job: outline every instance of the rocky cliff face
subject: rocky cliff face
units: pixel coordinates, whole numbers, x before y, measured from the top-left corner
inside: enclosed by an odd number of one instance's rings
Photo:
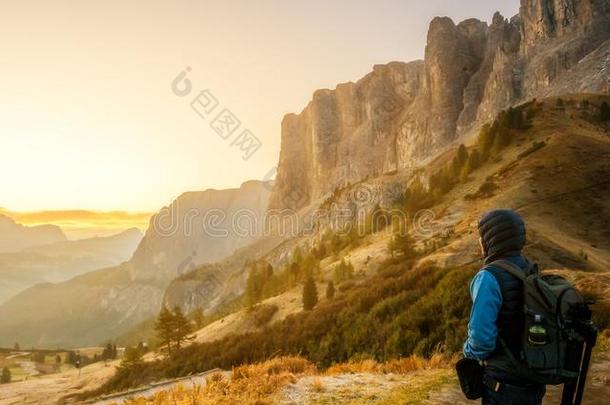
[[[265,213],[267,209],[272,187],[271,182],[249,181],[237,189],[213,190],[185,193],[152,217],[144,238],[136,250],[130,263],[131,268],[130,272],[134,280],[170,280],[207,263],[212,263],[223,259],[238,249],[251,243],[262,234]]]
[[[290,114],[284,117],[282,124],[282,140],[278,175],[276,181],[276,192],[271,203],[274,208],[297,208],[333,189],[337,185],[359,180],[368,175],[378,174],[397,168],[397,118],[404,107],[414,103],[424,80],[423,63],[418,61],[410,63],[392,63],[382,66],[375,66],[374,71],[356,83],[341,84],[334,90],[319,90],[314,93],[313,99],[300,115]],[[338,180],[331,184],[330,179]]]
[[[489,24],[471,18],[456,25],[450,18],[435,18],[430,24],[424,61],[405,63],[394,62],[384,66],[375,66],[372,72],[356,83],[341,84],[334,90],[317,90],[309,104],[300,114],[288,114],[282,122],[282,144],[276,186],[270,203],[273,208],[299,208],[324,196],[338,187],[386,172],[416,167],[428,161],[458,138],[474,133],[477,128],[502,110],[531,98],[580,91],[607,93],[609,80],[610,4],[609,0],[522,0],[519,14],[509,20],[497,13]]]

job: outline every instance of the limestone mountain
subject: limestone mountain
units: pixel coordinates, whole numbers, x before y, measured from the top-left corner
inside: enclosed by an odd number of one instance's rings
[[[222,260],[238,249],[251,243],[260,237],[264,230],[264,219],[272,186],[270,182],[248,181],[236,189],[218,190],[211,189],[201,192],[188,192],[183,194],[153,217],[144,238],[136,250],[130,263],[132,277],[136,280],[156,279],[161,280],[171,280],[206,263],[211,263]]]
[[[4,215],[0,215],[0,253],[12,252],[16,252],[30,247],[65,241],[68,239],[59,227],[52,225],[43,225],[28,227],[17,223],[11,218]]]
[[[312,100],[300,114],[287,114],[282,121],[282,144],[275,191],[271,201],[272,207],[300,208],[340,187],[387,172],[421,166],[459,138],[470,135],[502,110],[530,99],[577,92],[608,93],[610,84],[610,3],[606,0],[522,0],[519,14],[508,20],[499,14],[494,15],[491,24],[471,19],[456,24],[447,17],[437,17],[430,23],[424,60],[407,63],[394,62],[387,65],[375,66],[372,72],[355,83],[340,84],[333,90],[324,89],[314,92]]]
[[[73,241],[65,241],[32,247],[16,252],[0,254],[0,303],[21,291],[38,283],[47,282],[59,282],[67,280],[77,275],[102,268],[116,266],[129,259],[142,238],[142,233],[136,228],[125,231],[113,236],[91,238]]]
[[[0,345],[11,345],[18,340],[22,345],[51,346],[72,346],[96,344],[121,334],[138,323],[155,315],[160,308],[166,287],[173,278],[202,264],[216,261],[228,256],[236,249],[252,242],[260,236],[264,228],[254,225],[261,223],[267,208],[271,187],[270,183],[250,180],[237,189],[190,192],[182,195],[152,218],[149,228],[130,260],[118,266],[86,273],[64,282],[39,284],[22,292],[0,306]]]

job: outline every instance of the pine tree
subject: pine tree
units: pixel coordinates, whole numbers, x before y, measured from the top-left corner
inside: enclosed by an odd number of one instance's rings
[[[250,267],[249,276],[246,285],[246,296],[249,307],[253,307],[255,304],[259,302],[261,298],[262,288],[262,281],[258,270],[256,265],[251,265]]]
[[[502,149],[510,144],[510,134],[508,129],[504,126],[500,126],[494,139],[494,141],[490,152],[492,156],[497,156]]]
[[[468,178],[468,176],[471,172],[471,169],[468,161],[462,168],[462,169],[459,176],[460,182],[464,183],[467,182]]]
[[[480,155],[477,149],[475,149],[469,154],[468,164],[471,170],[472,171],[473,171],[479,168],[481,164],[481,160]]]
[[[267,262],[266,271],[266,281],[270,280],[274,275],[274,270],[272,265],[268,263]]]
[[[20,346],[18,342],[15,342],[14,346],[14,350],[18,351],[20,350]]]
[[[139,366],[143,363],[142,358],[142,352],[136,347],[130,347],[132,346],[126,348],[120,367],[122,368],[131,369]]]
[[[410,259],[415,258],[418,252],[415,248],[415,243],[413,239],[410,235],[404,223],[400,223],[395,231],[388,244],[388,249],[393,258],[396,252],[406,259]]]
[[[60,364],[61,362],[61,357],[58,353],[58,355],[56,355],[55,362],[56,360],[56,364]]]
[[[137,348],[141,354],[145,354],[147,352],[147,348],[144,343],[145,342],[140,341],[137,346]]]
[[[494,132],[489,124],[485,124],[482,128],[479,134],[478,141],[478,148],[480,151],[484,160],[489,156],[489,153],[494,142]]]
[[[4,367],[2,370],[2,373],[0,377],[0,384],[10,383],[11,381],[11,373],[8,367]]]
[[[172,343],[174,336],[174,317],[171,311],[170,312],[164,304],[155,322],[154,328],[158,339],[161,343],[161,345],[166,347],[168,354],[171,355],[172,351]]]
[[[339,282],[353,278],[354,268],[350,261],[346,262],[344,257],[339,264],[334,268],[334,281]]]
[[[335,289],[333,281],[332,280],[328,282],[326,292],[326,297],[328,300],[332,300],[334,298],[335,294]]]
[[[600,121],[604,122],[605,121],[609,121],[610,119],[610,106],[607,102],[603,102],[600,107],[600,111],[599,115]]]
[[[303,309],[307,311],[313,309],[316,305],[318,301],[318,297],[316,284],[313,276],[309,276],[306,281],[304,285],[303,292]]]
[[[468,159],[466,163],[462,168],[460,175],[460,181],[463,183],[467,181],[469,174],[476,170],[480,165],[478,150],[474,149],[470,154]]]
[[[296,262],[293,261],[290,265],[290,268],[291,280],[294,286],[295,285],[299,279],[300,271],[300,265]]]
[[[293,262],[298,263],[296,264],[300,265],[303,257],[302,258],[302,254],[301,250],[299,246],[297,246],[294,251],[293,256]]]
[[[526,128],[526,124],[523,115],[523,107],[512,108],[512,107],[508,109],[507,116],[508,125],[510,128],[517,129],[521,130]]]
[[[78,357],[74,351],[69,351],[66,357],[65,358],[64,362],[68,364],[75,365],[78,358]]]
[[[467,163],[469,155],[465,145],[460,144],[457,153],[452,162],[452,172],[453,178],[459,178],[461,172],[464,165]]]
[[[116,358],[116,346],[110,343],[107,343],[103,351],[101,356],[102,360],[111,360]]]
[[[196,328],[200,329],[204,326],[205,322],[205,317],[202,308],[196,308],[193,312],[191,316]]]
[[[406,210],[412,213],[426,206],[429,199],[427,191],[420,178],[415,178],[411,183],[406,194],[408,197],[406,204]]]
[[[173,326],[173,339],[175,343],[176,349],[179,350],[184,342],[190,341],[189,335],[192,330],[191,325],[189,321],[182,311],[181,306],[175,306],[173,313],[173,318],[172,322]]]

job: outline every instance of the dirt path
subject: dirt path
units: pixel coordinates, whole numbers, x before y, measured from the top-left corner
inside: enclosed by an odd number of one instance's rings
[[[206,372],[191,376],[174,380],[171,380],[157,383],[150,387],[145,389],[132,391],[129,393],[117,395],[93,402],[96,405],[122,404],[131,399],[138,397],[149,398],[162,391],[168,391],[180,385],[184,388],[189,389],[198,386],[204,386],[207,382],[206,377],[213,373],[222,373],[226,378],[230,378],[231,372],[224,372],[218,369],[214,369]]]

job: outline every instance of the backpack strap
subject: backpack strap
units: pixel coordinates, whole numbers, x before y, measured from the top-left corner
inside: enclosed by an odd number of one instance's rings
[[[500,259],[493,262],[488,265],[500,268],[508,272],[508,273],[522,281],[525,281],[527,274],[529,274],[532,268],[532,264],[528,264],[528,267],[525,272],[518,266],[507,260]]]
[[[498,333],[497,342],[500,343],[500,346],[507,356],[515,368],[519,370],[522,370],[522,365],[516,358],[502,337]]]
[[[525,282],[527,276],[533,269],[534,265],[528,262],[528,266],[525,271],[520,267],[507,260],[499,259],[487,265],[489,266],[499,268],[506,271],[510,274],[523,282]],[[507,356],[509,360],[517,370],[523,371],[523,366],[517,359],[509,348],[504,340],[498,332],[497,340],[497,344]]]

